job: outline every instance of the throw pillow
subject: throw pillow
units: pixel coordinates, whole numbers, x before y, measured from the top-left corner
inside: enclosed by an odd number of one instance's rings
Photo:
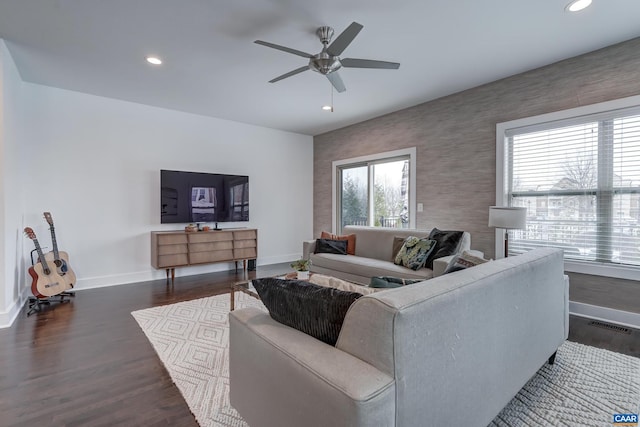
[[[395,236],[393,241],[392,252],[392,260],[395,260],[395,258],[402,247],[404,243],[405,239],[404,237]]]
[[[252,280],[252,282],[271,317],[276,321],[305,333],[328,344],[335,346],[347,311],[353,302],[362,296],[362,294],[321,286],[305,281],[265,278]]]
[[[406,279],[394,277],[380,276],[375,276],[377,277],[372,277],[369,286],[371,288],[394,288],[416,283],[423,281],[419,279]]]
[[[436,228],[435,228],[430,232],[429,239],[438,241],[436,248],[430,255],[426,262],[426,267],[433,268],[433,260],[443,257],[453,255],[457,253],[464,233],[463,231],[442,231]]]
[[[481,264],[488,262],[489,260],[475,256],[464,250],[461,254],[454,256],[447,266],[443,274],[447,274],[456,271],[458,271]]]
[[[321,286],[328,287],[337,289],[345,291],[354,292],[366,295],[373,293],[380,289],[374,289],[370,287],[353,283],[340,279],[333,277],[320,274],[312,274],[309,279],[309,282]]]
[[[352,234],[340,236],[341,235],[336,235],[322,231],[320,238],[324,239],[341,240],[347,240],[347,254],[351,255],[355,255],[356,239],[356,235]]]
[[[334,254],[347,255],[347,241],[345,240],[319,239],[316,239],[315,252],[313,253],[329,253]]]
[[[424,267],[428,258],[433,251],[436,245],[436,241],[431,239],[423,238],[422,239],[414,236],[410,236],[406,238],[402,247],[394,259],[395,264],[404,266],[416,270]]]

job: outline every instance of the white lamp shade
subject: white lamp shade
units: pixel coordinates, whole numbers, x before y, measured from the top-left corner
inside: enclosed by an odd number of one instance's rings
[[[489,213],[489,227],[508,229],[524,229],[526,225],[526,208],[522,207],[505,207],[491,206]]]

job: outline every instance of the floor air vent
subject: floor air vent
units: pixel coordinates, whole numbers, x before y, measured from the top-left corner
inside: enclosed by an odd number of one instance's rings
[[[620,326],[602,322],[598,321],[590,321],[589,325],[598,327],[616,332],[626,334],[631,334],[631,330],[628,328]]]

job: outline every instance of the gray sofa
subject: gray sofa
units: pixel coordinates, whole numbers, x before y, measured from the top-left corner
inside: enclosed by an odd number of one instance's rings
[[[372,276],[388,276],[423,280],[438,276],[442,274],[453,256],[445,257],[435,260],[433,269],[423,268],[416,271],[393,263],[392,255],[393,243],[396,236],[405,238],[409,236],[428,237],[431,230],[384,228],[380,227],[346,226],[343,231],[344,235],[352,234],[356,235],[355,255],[341,255],[321,253],[314,254],[316,240],[303,242],[303,258],[311,260],[311,272],[320,273],[363,285],[368,285]],[[471,238],[469,233],[465,231],[457,252],[470,250]],[[474,251],[477,256],[483,256],[482,252]]]
[[[563,273],[563,255],[561,250],[544,248],[514,257],[498,260],[401,288],[385,290],[361,297],[349,308],[335,348],[275,321],[263,310],[247,308],[230,312],[230,403],[250,425],[255,427],[372,426],[486,426],[555,352],[568,336],[568,281]]]

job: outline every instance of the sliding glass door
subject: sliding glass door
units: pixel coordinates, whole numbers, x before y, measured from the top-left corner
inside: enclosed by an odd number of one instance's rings
[[[338,223],[340,229],[346,225],[360,225],[396,228],[410,228],[409,178],[410,174],[410,157],[405,155],[400,157],[378,159],[352,164],[346,164],[339,166],[337,172],[339,196]]]

